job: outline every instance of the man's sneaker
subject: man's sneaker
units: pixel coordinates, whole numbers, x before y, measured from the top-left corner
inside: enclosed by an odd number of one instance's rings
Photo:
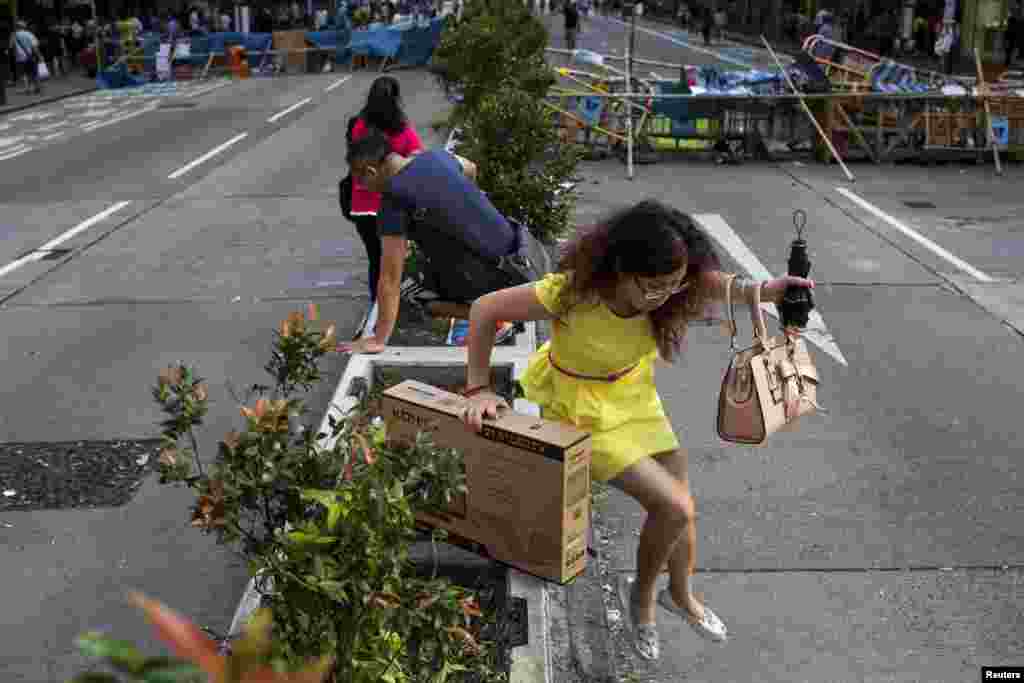
[[[429,302],[441,299],[440,295],[428,288],[415,278],[408,277],[403,280],[400,290],[400,295],[402,299],[422,306]]]

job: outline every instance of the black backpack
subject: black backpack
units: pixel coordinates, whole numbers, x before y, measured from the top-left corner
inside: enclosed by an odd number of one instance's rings
[[[350,221],[353,220],[351,213],[352,205],[352,196],[353,186],[351,173],[349,173],[339,181],[338,189],[339,195],[339,206],[344,217]],[[349,117],[346,134],[346,143],[351,146],[352,140],[352,133],[355,125],[358,119],[358,116]]]

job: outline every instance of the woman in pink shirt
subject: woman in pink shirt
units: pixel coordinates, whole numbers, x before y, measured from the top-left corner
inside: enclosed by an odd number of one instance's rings
[[[370,89],[365,106],[359,114],[352,131],[352,141],[358,140],[366,135],[370,127],[381,130],[387,135],[394,153],[408,157],[421,150],[422,145],[415,129],[406,116],[402,107],[399,82],[391,76],[382,76],[374,81]],[[371,300],[370,307],[375,302],[381,262],[381,242],[377,227],[377,214],[381,201],[381,195],[368,190],[353,177],[352,189],[351,212],[357,231],[367,249],[369,286]]]

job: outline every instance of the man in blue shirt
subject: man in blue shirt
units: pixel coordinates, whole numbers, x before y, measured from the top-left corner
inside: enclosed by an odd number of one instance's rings
[[[353,178],[371,191],[383,194],[377,220],[382,244],[382,260],[377,292],[378,315],[373,335],[339,347],[343,352],[378,353],[384,349],[394,328],[399,310],[408,240],[414,241],[425,261],[423,284],[443,301],[466,304],[487,293],[537,280],[551,268],[546,252],[525,227],[502,216],[475,183],[476,167],[471,161],[437,148],[407,158],[392,152],[388,136],[373,129],[367,135],[350,144],[347,156]]]

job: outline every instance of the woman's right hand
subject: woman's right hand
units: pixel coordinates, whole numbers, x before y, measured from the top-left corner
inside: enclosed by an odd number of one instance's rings
[[[475,432],[481,432],[484,419],[496,419],[501,411],[510,409],[508,403],[501,397],[493,392],[485,391],[466,399],[466,404],[462,418],[468,428]]]

